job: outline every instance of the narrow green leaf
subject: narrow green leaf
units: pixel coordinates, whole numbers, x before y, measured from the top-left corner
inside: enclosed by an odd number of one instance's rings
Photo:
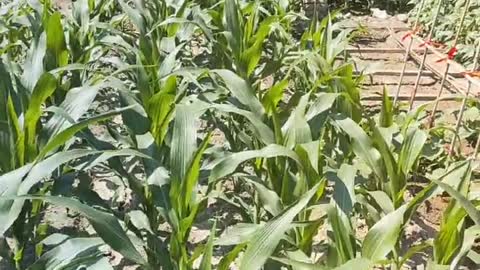
[[[280,215],[270,221],[256,232],[248,245],[241,262],[240,266],[240,270],[257,270],[261,268],[274,251],[280,241],[287,230],[291,227],[291,223],[300,211],[304,210],[310,200],[316,193],[321,183],[319,183],[301,197],[298,202],[289,207]]]
[[[311,104],[306,114],[306,119],[309,121],[315,117],[316,116],[330,109],[339,95],[338,93],[319,93],[316,97],[316,98],[313,104]]]
[[[463,242],[460,250],[453,260],[451,264],[451,268],[449,269],[457,269],[457,267],[461,261],[468,253],[472,248],[476,241],[476,240],[480,234],[480,226],[476,225],[466,229],[464,233]]]
[[[103,258],[103,252],[98,249],[104,243],[101,238],[73,238],[66,241],[43,254],[40,258],[27,268],[27,270],[51,270],[63,268],[74,268],[79,261],[81,261],[83,265],[93,264],[97,261]]]
[[[433,182],[448,193],[451,196],[460,203],[460,204],[465,210],[473,221],[477,226],[480,226],[480,211],[464,196],[458,191],[451,186],[443,182],[436,179],[431,179],[432,183]]]
[[[263,182],[256,178],[252,176],[246,176],[241,178],[252,185],[257,193],[263,207],[267,211],[274,216],[280,214],[283,209],[282,203],[279,197],[276,192],[268,188]]]
[[[332,116],[332,117],[337,125],[346,133],[351,137],[352,141],[352,148],[354,152],[359,158],[363,159],[374,173],[378,180],[382,182],[385,180],[385,173],[381,155],[378,151],[373,145],[373,143],[363,129],[351,119],[338,115]]]
[[[26,62],[24,66],[24,71],[22,75],[22,80],[23,84],[27,90],[32,91],[38,80],[44,72],[44,59],[46,52],[46,35],[47,34],[43,33],[37,37],[33,38],[30,48],[27,54]]]
[[[201,263],[200,264],[199,270],[211,270],[212,268],[213,247],[213,246],[216,230],[216,222],[214,222],[213,226],[210,232],[210,235],[206,244]]]
[[[46,27],[47,39],[47,52],[51,53],[55,60],[56,65],[51,67],[60,67],[64,66],[68,64],[69,51],[66,45],[65,38],[62,25],[60,12],[55,12],[49,16],[48,23]]]
[[[223,112],[233,113],[245,117],[250,123],[252,125],[253,131],[261,141],[267,145],[275,143],[274,133],[271,128],[267,125],[255,114],[249,111],[240,109],[232,105],[228,104],[220,104],[216,105],[212,105],[211,107]]]
[[[310,127],[305,116],[306,107],[307,107],[310,94],[305,94],[307,95],[302,96],[300,100],[298,105],[295,107],[287,121],[282,128],[282,132],[284,135],[284,145],[288,148],[292,149],[295,145],[300,144],[307,143],[312,141],[312,136],[311,132]]]
[[[262,99],[262,103],[264,107],[267,114],[271,114],[276,108],[278,104],[281,100],[285,89],[288,85],[288,80],[282,80],[268,89],[266,93],[263,97]]]
[[[301,165],[300,159],[295,152],[282,146],[273,144],[267,146],[262,149],[258,150],[253,150],[240,152],[231,154],[223,158],[215,165],[210,174],[209,178],[209,182],[213,182],[234,172],[241,163],[254,158],[269,158],[281,156],[289,157],[290,158],[297,162],[297,164]]]
[[[374,262],[384,260],[389,253],[393,250],[398,239],[403,225],[405,211],[407,210],[407,205],[404,205],[385,216],[369,230],[363,242],[362,249],[362,257],[369,259]]]
[[[403,142],[402,147],[398,160],[398,164],[399,168],[404,175],[409,175],[410,171],[417,161],[428,138],[427,134],[423,131],[417,128],[410,128],[407,132],[406,137]]]
[[[256,96],[254,91],[249,83],[237,75],[233,72],[229,70],[213,70],[212,72],[218,75],[222,78],[226,85],[228,89],[232,94],[236,98],[244,105],[250,108],[250,111],[257,115],[259,118],[263,117],[265,110],[262,104]],[[228,1],[234,1],[230,0]]]
[[[77,123],[60,132],[47,143],[43,148],[39,154],[37,158],[38,159],[42,158],[46,155],[51,151],[59,147],[74,136],[78,132],[92,124],[97,122],[106,120],[110,118],[115,115],[119,114],[124,111],[131,109],[133,107],[123,107],[125,108],[118,109],[99,115],[92,117]]]
[[[75,199],[63,197],[43,196],[21,196],[16,198],[20,199],[39,200],[46,201],[59,206],[66,207],[74,211],[82,213],[89,221],[99,236],[107,244],[112,248],[130,260],[146,267],[147,263],[140,253],[136,249],[118,221],[112,214],[98,210],[82,203]]]
[[[382,106],[380,114],[380,126],[383,127],[390,127],[393,123],[393,108],[392,101],[390,100],[386,86],[384,86],[383,91],[382,102]]]
[[[35,141],[36,137],[37,129],[37,125],[42,113],[42,107],[47,98],[51,96],[55,90],[57,81],[54,76],[49,73],[44,73],[40,78],[34,88],[32,94],[27,110],[25,114],[25,122],[27,150],[27,156],[31,157],[36,151],[37,146]]]
[[[224,18],[226,23],[225,27],[232,37],[230,46],[231,46],[235,57],[238,59],[240,55],[242,50],[243,28],[243,24],[241,23],[240,12],[237,1],[235,0],[226,0],[224,6]]]
[[[171,143],[170,162],[172,177],[172,181],[183,181],[189,169],[189,167],[194,157],[197,146],[196,141],[197,139],[196,116],[193,110],[196,109],[191,105],[182,105],[177,106],[174,122],[172,141]]]

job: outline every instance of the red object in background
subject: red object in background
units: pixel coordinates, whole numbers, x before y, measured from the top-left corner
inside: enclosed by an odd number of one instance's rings
[[[406,40],[407,38],[411,38],[412,36],[417,34],[418,33],[422,30],[422,27],[421,26],[417,26],[416,28],[411,31],[407,32],[402,38],[402,42]]]
[[[401,40],[402,40],[402,42],[406,40],[406,39],[410,37],[410,39],[413,34],[412,32],[409,32],[403,36]]]
[[[447,57],[440,59],[436,61],[437,63],[445,61],[448,59],[451,60],[453,60],[456,55],[458,51],[459,50],[455,47],[453,47],[448,51],[447,56]]]

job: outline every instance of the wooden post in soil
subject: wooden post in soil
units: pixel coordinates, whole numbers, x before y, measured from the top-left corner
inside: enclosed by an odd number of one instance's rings
[[[467,91],[464,96],[458,118],[456,124],[455,129],[454,136],[451,143],[449,151],[449,158],[453,155],[458,134],[461,123],[463,119],[463,115],[466,108],[466,104],[469,96],[472,85],[472,84],[469,80],[468,83]],[[480,44],[477,44],[476,50],[474,58],[474,62],[472,71],[476,71],[478,67],[478,63],[480,51]],[[478,146],[478,141],[477,143],[477,148]]]
[[[450,67],[450,61],[447,60],[453,60],[453,56],[454,57],[457,50],[456,47],[461,33],[464,26],[465,19],[469,9],[470,5],[470,0],[466,0],[464,10],[460,21],[458,27],[457,31],[452,47],[449,52],[447,57],[445,60],[447,65],[443,76],[442,79],[439,91],[432,111],[429,120],[429,124],[427,125],[431,128],[434,124],[435,116],[440,100],[441,95],[445,86],[446,78],[447,78]],[[469,83],[470,87],[471,83]]]
[[[419,68],[417,77],[415,82],[415,86],[413,91],[411,95],[409,108],[410,110],[413,108],[413,104],[419,85],[419,84],[428,54],[429,46],[425,46],[423,58]],[[443,0],[439,0],[437,8],[436,8],[431,28],[427,37],[425,45],[429,45],[428,43],[431,39],[433,35],[435,28],[437,24],[440,11],[441,7],[443,3]]]
[[[393,105],[395,108],[399,96],[402,84],[406,69],[407,65],[407,62],[410,56],[410,52],[413,42],[413,36],[417,30],[418,30],[419,26],[420,17],[422,13],[424,8],[425,0],[422,0],[415,20],[414,27],[405,37],[409,38],[409,42],[406,49],[402,70],[400,75],[399,84],[398,84],[394,99]]]

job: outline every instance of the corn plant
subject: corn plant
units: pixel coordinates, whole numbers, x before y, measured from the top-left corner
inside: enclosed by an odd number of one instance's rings
[[[12,269],[114,269],[108,254],[120,254],[123,260],[142,269],[202,270],[239,268],[243,270],[270,269],[402,269],[416,253],[433,250],[428,262],[430,268],[455,268],[475,258],[474,243],[479,234],[480,214],[476,208],[478,197],[474,191],[475,161],[460,157],[448,161],[442,146],[448,126],[426,130],[421,122],[429,103],[409,112],[396,112],[385,90],[379,112],[370,112],[362,107],[359,86],[363,76],[354,76],[353,64],[343,53],[352,35],[338,27],[336,12],[320,20],[316,15],[305,30],[297,28],[305,18],[294,1],[243,0],[205,1],[78,0],[74,2],[71,10],[58,12],[50,1],[12,1],[0,4],[0,174],[0,255]],[[406,230],[420,206],[445,191],[451,197],[435,237],[411,247],[405,247]],[[69,214],[79,213],[96,233],[90,235],[53,233],[44,213],[54,206],[67,208]],[[115,195],[106,201],[94,186],[100,168],[115,176],[107,181],[116,186],[114,193],[131,192],[131,199],[121,203]],[[207,213],[209,235],[200,243],[191,240]],[[417,192],[411,193],[410,182],[421,178],[428,182]],[[108,109],[98,114],[93,104],[106,101]],[[104,136],[92,131],[101,126],[106,130]],[[220,206],[219,215],[211,214],[213,205]],[[227,212],[236,218],[226,220],[221,215]],[[364,236],[357,235],[362,226],[366,230]]]

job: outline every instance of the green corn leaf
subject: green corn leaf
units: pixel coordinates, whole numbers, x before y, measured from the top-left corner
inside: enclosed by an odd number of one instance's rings
[[[258,195],[260,200],[263,207],[267,211],[274,216],[277,216],[283,210],[283,206],[281,200],[275,191],[272,190],[267,187],[264,182],[261,181],[255,177],[251,176],[240,177],[242,179],[253,186]]]
[[[267,145],[275,143],[275,138],[274,133],[270,127],[264,123],[258,115],[252,112],[245,110],[240,109],[232,105],[228,104],[219,104],[217,105],[212,105],[211,107],[223,112],[232,113],[243,116],[249,121],[252,126],[253,130],[257,136],[257,138]]]
[[[404,205],[392,212],[386,215],[369,230],[363,242],[362,249],[362,257],[366,258],[374,262],[384,260],[389,253],[393,250],[398,240],[404,221],[404,215],[407,209],[407,205]]]
[[[172,177],[172,182],[176,181],[179,183],[185,179],[191,163],[193,160],[197,146],[196,142],[197,138],[197,130],[195,121],[197,116],[194,110],[195,109],[193,105],[178,105],[175,116],[170,156],[171,154],[170,162]]]
[[[249,83],[231,71],[229,70],[213,70],[212,72],[220,76],[223,80],[227,88],[232,94],[236,98],[244,105],[251,109],[249,110],[260,118],[262,118],[265,112],[265,110],[262,104],[256,96],[254,91]],[[234,1],[230,0],[228,1]]]
[[[266,94],[264,95],[262,99],[262,103],[264,107],[267,114],[271,115],[275,110],[278,104],[281,100],[285,89],[288,85],[288,80],[283,80],[277,83],[267,90]]]
[[[25,120],[27,151],[27,156],[30,157],[35,154],[37,145],[35,140],[37,131],[37,124],[41,116],[42,112],[42,107],[47,98],[51,96],[55,90],[57,81],[54,76],[48,73],[46,73],[41,76],[33,90],[31,98],[29,103],[28,108],[25,114]]]
[[[359,270],[368,270],[373,269],[374,264],[372,261],[365,258],[355,258],[357,259],[353,259],[340,266],[333,269],[334,270],[348,270],[352,269]]]
[[[182,183],[183,185],[182,192],[184,199],[182,206],[185,208],[191,206],[192,202],[191,203],[192,196],[198,183],[200,171],[202,157],[210,141],[212,133],[209,133],[203,140],[201,144],[195,154],[188,169],[185,179]]]
[[[242,244],[234,247],[232,251],[231,251],[225,256],[221,259],[217,267],[218,270],[229,270],[231,269],[230,266],[235,260],[246,245],[247,244]]]
[[[458,200],[452,200],[444,211],[439,232],[435,238],[433,247],[434,251],[434,261],[441,265],[449,265],[458,252],[461,248],[463,240],[462,238],[464,227],[464,219],[467,214]],[[471,171],[468,171],[460,180],[455,190],[464,196],[467,196],[469,191],[471,176]]]
[[[224,19],[226,24],[225,26],[226,32],[227,30],[232,38],[229,38],[231,47],[235,57],[239,60],[243,47],[242,41],[243,39],[243,23],[241,22],[240,11],[238,4],[236,0],[226,0],[224,6]]]
[[[390,99],[385,85],[383,89],[382,106],[380,114],[380,126],[383,127],[390,127],[393,123],[393,107],[392,102]]]
[[[101,154],[97,158],[89,163],[90,166],[95,166],[98,162],[102,162],[108,158],[118,156],[143,155],[137,151],[127,150],[127,149],[112,151],[105,151],[85,150],[77,149],[58,153],[51,156],[46,159],[35,164],[28,164],[16,170],[0,176],[0,197],[4,197],[27,194],[33,186],[49,175],[60,166],[73,160],[84,157]],[[4,234],[17,218],[21,211],[24,203],[23,200],[0,200],[0,219],[4,221],[0,225],[0,236]]]
[[[87,268],[84,269],[93,269],[89,267],[94,265],[104,258],[102,250],[101,252],[98,248],[104,244],[101,238],[73,238],[66,241],[43,254],[40,258],[27,268],[27,270],[52,270],[62,268],[73,268],[82,266]],[[108,263],[108,267],[104,269],[113,269]]]
[[[217,239],[216,239],[214,244],[220,246],[224,246],[239,245],[248,242],[259,229],[265,225],[260,224],[244,223],[238,223],[234,225],[226,228],[222,235]]]
[[[307,121],[305,117],[305,113],[306,109],[309,99],[309,94],[305,94],[307,95],[302,96],[297,107],[293,111],[287,121],[282,128],[282,132],[284,135],[284,145],[288,148],[292,149],[295,145],[300,144],[307,143],[312,141],[312,136],[310,128]]]
[[[328,267],[318,264],[314,264],[310,262],[305,262],[296,260],[289,258],[288,258],[271,257],[271,259],[281,263],[285,265],[291,266],[293,270],[325,270],[329,269]]]
[[[319,183],[301,197],[296,203],[284,210],[283,213],[270,221],[263,227],[256,232],[248,245],[241,262],[240,266],[240,270],[257,270],[261,268],[267,260],[273,253],[286,231],[291,228],[291,224],[297,214],[305,208],[310,200],[316,193],[321,184]]]
[[[428,240],[424,242],[411,247],[406,251],[402,257],[400,262],[399,265],[403,265],[414,255],[426,249],[431,247],[432,245],[431,241]]]
[[[142,10],[133,8],[127,3],[123,0],[119,0],[118,2],[125,13],[140,32],[143,35],[147,33],[147,26],[144,18],[141,13],[141,11]]]
[[[70,89],[66,95],[64,100],[59,107],[65,111],[72,120],[76,121],[86,113],[100,90],[104,85],[101,83],[92,86],[88,85],[77,88]],[[49,140],[60,132],[72,125],[68,119],[56,113],[44,126],[40,136],[40,145],[44,146],[47,142]]]
[[[257,32],[255,36],[255,40],[254,44],[243,52],[240,58],[242,63],[245,63],[246,69],[246,75],[249,76],[253,73],[259,62],[262,55],[263,49],[263,44],[267,35],[269,34],[271,26],[274,23],[279,19],[275,16],[270,16],[262,21]]]
[[[214,222],[214,224],[210,232],[210,235],[204,250],[202,260],[200,264],[199,270],[211,270],[212,268],[213,247],[213,246],[216,230],[216,222]]]
[[[431,179],[432,183],[433,182],[448,193],[451,196],[463,207],[470,217],[477,226],[480,225],[480,211],[463,195],[458,191],[448,184],[443,182],[436,179]]]
[[[177,81],[175,76],[170,76],[166,81],[163,89],[159,92],[153,95],[148,102],[147,111],[148,115],[151,120],[151,132],[155,139],[157,145],[162,145],[165,137],[167,133],[169,124],[173,118],[175,103],[177,85]]]
[[[428,138],[427,133],[417,128],[410,128],[407,132],[406,137],[403,142],[402,147],[398,160],[398,164],[399,168],[404,175],[408,175],[413,167],[417,161]]]
[[[335,93],[320,93],[316,96],[315,103],[311,104],[306,114],[306,119],[309,121],[313,119],[316,116],[330,109],[333,105],[339,94]]]
[[[344,263],[354,258],[356,254],[355,249],[356,245],[354,239],[354,234],[350,220],[350,216],[355,202],[354,186],[354,182],[356,174],[356,170],[353,166],[342,164],[338,172],[334,177],[335,187],[331,202],[331,206],[328,211],[328,216],[333,232],[337,253],[341,262]]]
[[[213,182],[234,172],[240,164],[248,160],[255,158],[269,158],[281,156],[289,157],[295,161],[301,166],[300,160],[298,156],[295,152],[284,147],[279,145],[272,144],[263,148],[259,150],[253,150],[240,152],[231,154],[221,159],[213,168],[210,174],[209,178],[209,182]]]
[[[342,129],[342,131],[348,134],[352,140],[352,148],[355,154],[365,162],[370,168],[374,173],[378,180],[382,182],[385,180],[386,173],[385,173],[381,155],[378,151],[373,145],[373,143],[363,129],[351,119],[338,115],[332,116],[332,117],[337,125]]]
[[[69,51],[66,45],[65,38],[62,25],[60,12],[55,12],[49,17],[47,26],[46,27],[47,41],[46,39],[47,47],[47,52],[53,56],[55,60],[55,65],[51,67],[60,67],[64,66],[68,64]]]
[[[84,215],[89,221],[101,239],[113,249],[120,253],[126,258],[134,262],[147,267],[147,263],[140,253],[136,249],[120,224],[115,216],[111,214],[94,208],[84,204],[75,199],[63,197],[43,196],[21,196],[16,198],[20,199],[41,200],[64,207],[67,207]]]
[[[159,68],[158,73],[158,77],[161,79],[165,77],[170,75],[173,71],[178,61],[176,60],[177,55],[180,51],[184,47],[185,43],[183,43],[179,45],[164,58]]]
[[[47,44],[46,39],[46,34],[42,32],[42,34],[34,38],[32,43],[28,52],[25,66],[24,71],[22,75],[22,80],[23,84],[27,90],[32,91],[38,80],[44,72],[43,62],[46,52]]]
[[[436,179],[433,179],[431,184],[418,193],[408,204],[408,208],[405,214],[405,220],[410,219],[412,215],[420,204],[424,201],[428,199],[438,195],[442,192],[442,188],[437,188],[438,186],[434,181],[444,183],[448,187],[452,187],[457,188],[464,178],[470,175],[471,171],[471,166],[470,161],[462,161],[453,164],[448,168],[446,172]]]
[[[476,240],[480,234],[480,226],[476,225],[466,229],[464,233],[463,242],[460,250],[451,263],[451,268],[449,269],[457,269],[457,267],[461,261],[468,253],[472,248],[475,243]]]
[[[42,158],[55,149],[62,145],[70,139],[78,132],[92,124],[97,122],[106,120],[124,111],[131,109],[133,107],[123,107],[125,108],[118,109],[96,116],[77,123],[60,132],[54,137],[46,144],[38,155],[37,159]]]
[[[397,162],[394,157],[389,145],[381,134],[381,130],[375,126],[373,129],[373,141],[380,153],[383,159],[388,176],[390,197],[393,202],[397,207],[403,200],[403,193],[401,193],[406,183],[405,175],[399,170]]]

